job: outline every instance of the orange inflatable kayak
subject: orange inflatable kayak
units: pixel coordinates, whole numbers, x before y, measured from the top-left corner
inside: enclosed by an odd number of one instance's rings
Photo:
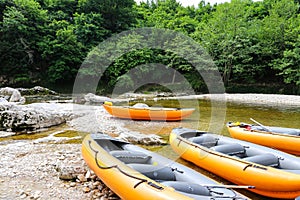
[[[143,105],[141,106],[113,106],[111,102],[105,102],[103,105],[107,112],[116,117],[121,118],[137,120],[149,120],[170,121],[179,121],[189,116],[193,113],[195,109],[193,108],[169,108],[153,107],[149,107],[145,104],[136,104],[139,105]]]
[[[247,198],[231,189],[233,187],[240,188],[235,185],[223,185],[183,165],[140,147],[98,132],[97,134],[90,134],[85,137],[82,144],[82,154],[84,159],[88,165],[102,181],[122,199],[127,200],[141,199],[146,200],[209,200],[213,199],[228,200],[246,200]]]
[[[176,152],[183,158],[225,179],[238,185],[251,185],[256,187],[250,191],[272,198],[287,199],[294,199],[300,195],[300,158],[286,153],[263,146],[232,138],[205,132],[184,128],[174,128],[170,135],[170,144],[175,152]]]
[[[228,122],[227,125],[228,130],[231,136],[234,138],[247,141],[266,146],[270,147],[296,155],[300,155],[300,129],[287,128],[267,126],[255,125],[237,122],[235,123]]]

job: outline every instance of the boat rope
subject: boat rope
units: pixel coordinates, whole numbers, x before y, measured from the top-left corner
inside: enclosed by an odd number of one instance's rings
[[[115,168],[121,172],[123,174],[131,178],[139,180],[139,182],[138,183],[134,185],[134,189],[135,188],[142,183],[147,182],[149,181],[146,179],[134,176],[124,171],[117,165],[108,166],[106,167],[107,166],[102,166],[98,163],[98,159],[97,159],[99,151],[95,150],[92,146],[91,143],[93,142],[89,140],[88,143],[90,148],[95,154],[94,158],[95,160],[96,165],[101,169],[110,169]]]
[[[178,141],[179,139],[178,146],[179,146],[181,142],[183,142],[194,147],[195,148],[197,148],[209,154],[212,154],[216,156],[223,157],[236,161],[241,163],[246,164],[246,165],[243,170],[245,171],[248,167],[252,167],[265,170],[269,170],[268,169],[267,167],[262,167],[258,165],[249,163],[246,161],[240,160],[242,159],[237,159],[233,157],[228,155],[224,155],[220,153],[217,153],[208,149],[204,148],[203,148],[199,145],[188,141],[180,136],[177,136]]]
[[[249,164],[243,168],[243,172],[244,171],[249,167],[258,168],[258,169],[267,170],[267,168],[266,167],[262,167],[257,165],[251,164]]]
[[[181,140],[180,139],[177,145],[179,147],[181,142],[183,141]]]

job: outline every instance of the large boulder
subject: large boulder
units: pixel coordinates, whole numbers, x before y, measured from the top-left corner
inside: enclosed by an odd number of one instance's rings
[[[18,88],[18,89],[22,95],[57,95],[58,93],[54,91],[47,88],[45,88],[40,86],[36,86],[32,88]]]
[[[111,99],[107,97],[101,96],[96,95],[91,93],[89,93],[85,95],[84,98],[85,101],[91,103],[102,103],[106,101],[111,101]]]
[[[25,103],[25,98],[21,96],[21,93],[16,89],[8,87],[3,87],[5,88],[0,88],[0,97],[6,99],[7,101],[12,102]],[[1,102],[3,102],[2,100]]]
[[[21,132],[30,131],[36,130],[41,128],[45,128],[61,124],[74,117],[72,104],[64,104],[42,103],[37,103],[25,105],[18,105],[11,103],[2,103],[0,106],[0,130],[5,131]]]

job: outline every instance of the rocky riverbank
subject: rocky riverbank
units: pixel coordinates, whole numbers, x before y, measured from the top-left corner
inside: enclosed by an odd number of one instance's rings
[[[55,137],[55,133],[48,136],[32,140],[14,142],[10,141],[0,143],[0,155],[1,159],[0,166],[0,199],[10,200],[17,199],[98,199],[104,200],[111,199],[119,199],[116,195],[99,180],[87,166],[83,160],[81,154],[81,144],[60,144],[62,137]],[[100,106],[80,105],[76,105],[72,108],[78,117],[74,118],[68,120],[66,129],[88,133],[91,132],[101,131],[133,142],[147,144],[160,144],[164,143],[157,135],[144,135],[140,133],[128,131],[125,127],[125,122],[113,118]],[[64,110],[69,110],[70,104],[64,104]],[[85,136],[80,134],[76,138]]]
[[[72,138],[64,138],[54,136],[60,132],[44,137],[31,140],[6,141],[0,142],[0,199],[10,200],[17,199],[97,199],[105,200],[110,199],[120,199],[108,188],[107,188],[87,166],[83,160],[81,154],[81,144],[60,144],[59,142],[63,139],[67,140]],[[101,106],[81,105],[70,103],[58,103],[54,102],[42,103],[35,103],[23,105],[25,98],[19,95],[18,91],[11,89],[5,89],[12,92],[8,93],[5,91],[3,100],[0,104],[0,117],[1,125],[0,138],[6,138],[10,136],[21,134],[37,134],[41,129],[66,123],[68,128],[75,131],[87,132],[94,132],[101,131],[133,142],[147,144],[160,144],[164,143],[157,135],[146,135],[136,132],[130,132],[124,126],[126,124],[119,120],[113,119]],[[93,103],[109,99],[89,94],[86,97],[86,101]],[[13,94],[18,94],[19,99],[11,101]],[[73,138],[82,137],[84,135],[80,135]]]
[[[82,158],[81,153],[81,144],[60,144],[56,143],[57,140],[51,135],[48,137],[32,140],[0,143],[0,199],[97,199],[120,199],[115,195],[105,186],[88,168]],[[45,111],[50,116],[58,116],[65,120],[60,123],[66,123],[68,128],[73,130],[87,133],[99,131],[104,132],[129,141],[144,144],[160,144],[165,143],[156,135],[146,135],[142,134],[137,131],[130,131],[126,128],[128,120],[118,120],[111,117],[101,106],[83,105],[79,105],[71,103],[50,103],[22,105],[8,102],[9,98],[5,104],[10,104],[11,108],[20,109],[25,113],[38,116],[37,112]],[[248,94],[225,94],[225,99],[223,95],[214,95],[214,99],[225,100],[231,102],[249,104],[258,104],[268,106],[279,106],[300,108],[300,96],[278,95]],[[168,95],[144,96],[135,94],[134,98],[179,98],[212,99],[211,95],[203,95],[172,97]],[[90,95],[86,97],[86,101],[96,102],[101,101],[107,98]],[[156,125],[156,122],[145,122],[145,126],[150,127]],[[13,131],[7,132],[2,132],[2,137],[7,137],[6,133],[13,133]],[[125,100],[133,97],[128,93]],[[40,125],[39,120],[32,124]],[[25,118],[32,122],[33,118]],[[10,108],[4,110],[9,112]],[[61,116],[57,115],[59,112]]]

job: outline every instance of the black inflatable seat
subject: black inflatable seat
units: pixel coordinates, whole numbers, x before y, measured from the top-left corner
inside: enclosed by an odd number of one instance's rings
[[[148,163],[151,158],[151,156],[141,152],[135,151],[134,151],[116,150],[115,151],[111,151],[110,154],[113,156],[126,164],[131,163],[140,163],[144,164]]]
[[[267,154],[263,154],[249,157],[244,158],[244,160],[245,160],[266,166],[277,167],[279,166],[279,158],[276,156],[270,153],[265,153]]]
[[[176,177],[174,172],[171,167],[165,166],[156,166],[148,164],[128,164],[128,166],[139,172],[144,175],[151,179],[155,180],[168,181],[175,181],[176,179]]]
[[[236,143],[232,143],[228,144],[224,144],[213,147],[211,149],[216,151],[222,153],[229,155],[244,155],[245,153],[245,147],[240,144]]]
[[[215,137],[210,135],[205,135],[205,134],[203,135],[189,138],[189,142],[190,141],[194,143],[198,144],[202,146],[204,146],[208,148],[212,147],[216,145],[218,141],[218,138]]]
[[[191,183],[180,181],[165,181],[161,183],[166,186],[172,187],[177,191],[189,194],[199,195],[206,196],[211,196],[210,192],[208,188],[200,185],[199,184]]]

